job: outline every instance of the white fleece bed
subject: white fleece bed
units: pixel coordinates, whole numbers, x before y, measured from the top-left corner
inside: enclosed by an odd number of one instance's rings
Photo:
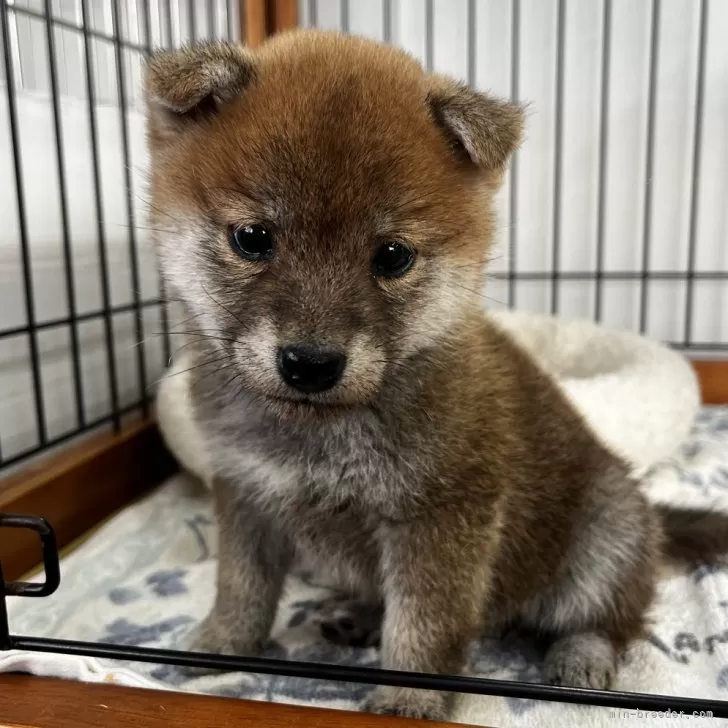
[[[10,620],[13,633],[156,647],[178,647],[189,630],[210,608],[214,593],[216,539],[210,495],[195,478],[180,474],[138,503],[127,508],[63,561],[61,589],[52,597],[41,600],[10,600]],[[622,345],[622,386],[626,393],[632,371],[637,371],[645,385],[632,399],[622,398],[621,410],[638,409],[628,421],[649,433],[631,431],[642,444],[636,450],[628,428],[598,430],[604,440],[633,460],[636,471],[651,465],[650,456],[667,450],[674,453],[649,469],[644,486],[654,499],[728,509],[728,408],[702,408],[692,422],[698,396],[694,380],[681,358],[643,339],[619,336],[579,323],[568,323],[579,336],[600,335],[592,344],[602,365],[599,377],[583,361],[578,370],[549,355],[549,344],[567,331],[562,327],[539,342],[549,321],[506,319],[502,325],[511,326],[527,348],[540,349],[544,365],[589,418],[598,414],[594,399],[579,389],[579,382],[591,381],[591,392],[615,393],[615,369],[608,373],[603,346],[616,353]],[[626,657],[616,685],[617,689],[728,700],[728,564],[668,576],[661,584],[649,639],[634,646]],[[90,659],[11,652],[0,655],[0,669],[152,687],[163,687],[272,701],[356,709],[370,687],[321,681],[233,673],[187,678],[171,667],[139,664],[100,663]],[[377,666],[377,650],[336,647],[321,639],[317,617],[336,595],[316,585],[308,574],[291,575],[266,655],[296,660]],[[521,700],[461,695],[452,719],[466,724],[500,726],[569,726],[664,725],[670,719],[631,715],[606,709]],[[472,645],[468,670],[479,676],[539,682],[541,660],[533,645],[513,633],[501,641],[484,640]],[[645,395],[650,385],[640,367],[651,355],[653,376],[662,371],[661,397]],[[718,719],[692,719],[694,725],[727,725]],[[607,398],[600,411],[616,413],[615,403]],[[578,361],[580,352],[574,350],[567,361]]]

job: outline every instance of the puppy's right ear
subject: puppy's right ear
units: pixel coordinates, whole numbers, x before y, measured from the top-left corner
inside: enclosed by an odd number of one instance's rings
[[[191,46],[173,51],[161,51],[152,55],[146,64],[145,77],[145,90],[148,113],[149,133],[151,141],[166,142],[202,120],[218,113],[221,107],[239,97],[255,77],[255,65],[251,54],[242,46],[224,43]]]

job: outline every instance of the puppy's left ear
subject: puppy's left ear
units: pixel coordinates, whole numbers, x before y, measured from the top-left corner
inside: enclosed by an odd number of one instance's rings
[[[512,154],[521,142],[525,121],[524,108],[517,104],[495,98],[445,78],[436,76],[431,78],[432,84],[427,96],[427,102],[434,119],[457,153],[464,154],[473,165],[484,170],[498,172],[504,170]]]

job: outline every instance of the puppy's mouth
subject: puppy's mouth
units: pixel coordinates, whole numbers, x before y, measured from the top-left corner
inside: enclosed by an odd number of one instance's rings
[[[285,418],[325,418],[334,417],[350,411],[356,407],[358,403],[343,401],[329,396],[296,394],[289,396],[277,394],[271,394],[264,397],[267,406],[279,416]]]
[[[307,406],[329,408],[327,407],[336,406],[336,402],[331,400],[323,400],[314,396],[304,395],[289,396],[279,395],[271,395],[269,398],[277,402],[295,407],[298,406]]]

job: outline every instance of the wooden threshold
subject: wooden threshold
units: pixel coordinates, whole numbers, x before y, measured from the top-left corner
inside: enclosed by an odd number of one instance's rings
[[[122,687],[103,684],[89,684],[23,675],[0,675],[0,728],[160,728],[215,728],[225,726],[240,728],[287,728],[294,725],[309,728],[422,728],[454,728],[452,723],[432,722],[342,711],[183,693]]]
[[[59,548],[66,546],[110,515],[149,490],[175,471],[177,466],[165,447],[156,425],[149,419],[125,426],[120,433],[106,432],[91,436],[55,455],[45,458],[0,482],[0,512],[43,516],[50,522],[56,532]],[[40,544],[35,534],[15,529],[1,529],[0,534],[0,555],[6,579],[16,580],[40,563]]]

